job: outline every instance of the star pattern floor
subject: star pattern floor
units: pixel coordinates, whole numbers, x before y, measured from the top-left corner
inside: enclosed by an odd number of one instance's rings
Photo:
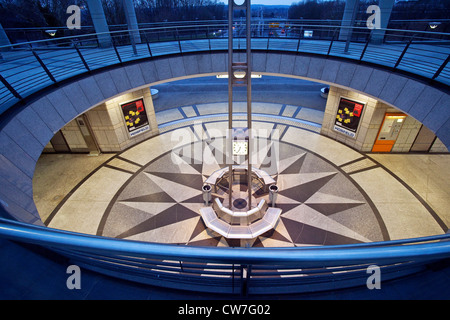
[[[219,146],[225,141],[216,137],[213,141],[205,141],[193,143],[191,148],[183,145],[183,150],[200,150],[196,144],[201,144],[202,155],[211,154],[214,161],[202,162],[192,156],[187,156],[179,149],[169,151],[142,167],[140,171],[131,178],[115,198],[105,214],[99,235],[152,242],[208,246],[275,246],[334,245],[383,240],[383,236],[376,216],[376,212],[366,197],[344,173],[332,164],[308,151],[289,144],[277,141],[278,152],[275,152],[275,143],[262,150],[267,154],[259,155],[264,165],[260,168],[274,176],[280,189],[276,206],[284,210],[276,228],[252,240],[233,240],[225,238],[207,228],[199,215],[199,209],[204,206],[201,190],[203,183],[212,172],[225,166],[216,159],[223,159]],[[272,157],[276,153],[276,158],[265,160]]]
[[[276,228],[250,241],[229,240],[205,227],[199,212],[203,204],[201,187],[210,174],[224,166],[223,142],[226,135],[227,121],[226,114],[217,113],[218,105],[211,104],[202,106],[191,106],[195,112],[188,113],[192,116],[176,121],[178,109],[166,112],[164,124],[160,126],[160,134],[111,157],[78,183],[51,212],[40,211],[48,227],[71,231],[125,239],[194,246],[288,247],[318,245],[337,245],[418,237],[445,233],[448,229],[445,223],[448,199],[441,191],[447,188],[430,185],[426,188],[417,184],[416,176],[428,179],[427,173],[433,172],[433,180],[442,179],[442,170],[437,173],[438,167],[422,162],[412,177],[407,166],[402,175],[415,185],[414,189],[380,163],[373,155],[360,153],[340,143],[320,135],[320,124],[294,118],[283,105],[261,104],[259,112],[253,115],[253,127],[257,132],[258,167],[272,175],[280,189],[276,205],[283,210]],[[59,191],[53,187],[55,182],[44,179],[39,186],[47,186],[48,198]],[[245,115],[237,113],[233,121],[233,127],[246,126]],[[64,168],[77,174],[76,166],[67,158]],[[440,160],[444,169],[446,160],[433,155],[433,163]],[[252,195],[258,199],[267,195],[256,194]],[[412,157],[405,155],[402,163]],[[49,164],[49,170],[59,169]]]

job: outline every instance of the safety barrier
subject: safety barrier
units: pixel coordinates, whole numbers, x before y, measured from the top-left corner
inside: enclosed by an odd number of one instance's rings
[[[88,235],[26,224],[6,219],[0,219],[0,237],[8,239],[41,245],[70,258],[72,262],[78,265],[104,274],[142,283],[165,287],[206,292],[241,294],[274,294],[308,292],[337,289],[356,286],[365,286],[373,269],[378,267],[382,280],[386,281],[421,271],[428,265],[440,260],[450,258],[450,234],[411,239],[350,245],[284,248],[201,247],[161,244],[118,239]]]
[[[165,27],[160,27],[82,35],[21,43],[0,47],[0,113],[32,94],[69,78],[82,75],[100,69],[133,61],[161,56],[206,51],[226,51],[228,47],[227,24],[211,22],[199,24],[188,24],[184,26],[169,24]],[[448,85],[450,81],[450,34],[446,33],[413,31],[393,29],[382,29],[374,30],[384,34],[381,42],[373,39],[373,32],[366,28],[319,25],[291,24],[282,32],[266,24],[255,23],[252,27],[252,51],[273,51],[323,55],[366,63],[407,73],[434,83]],[[233,31],[236,35],[233,45],[236,50],[245,49],[245,39],[239,39],[240,27],[236,26]],[[339,34],[344,31],[348,40],[341,40]]]

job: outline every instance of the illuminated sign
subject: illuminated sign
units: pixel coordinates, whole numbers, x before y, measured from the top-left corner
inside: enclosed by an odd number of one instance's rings
[[[341,97],[339,104],[337,112],[334,126],[334,130],[347,135],[353,138],[355,137],[363,110],[364,104],[346,99]]]
[[[146,112],[144,102],[142,98],[129,102],[124,103],[120,105],[122,110],[126,126],[130,136],[132,137],[149,130],[150,128],[149,123]]]

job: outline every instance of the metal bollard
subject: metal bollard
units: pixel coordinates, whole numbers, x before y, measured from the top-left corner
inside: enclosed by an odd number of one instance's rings
[[[205,205],[209,205],[209,203],[211,199],[211,189],[212,191],[211,185],[207,184],[202,185],[203,199],[205,203]]]
[[[274,207],[275,207],[275,205],[278,193],[278,186],[274,184],[269,186],[269,201],[271,202],[271,206]]]

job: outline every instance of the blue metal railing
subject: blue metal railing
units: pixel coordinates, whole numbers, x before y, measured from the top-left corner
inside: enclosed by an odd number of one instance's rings
[[[229,248],[201,247],[161,244],[117,239],[76,233],[32,225],[0,218],[0,236],[9,239],[31,243],[47,247],[71,259],[73,263],[103,273],[126,279],[159,286],[198,291],[242,294],[306,292],[365,285],[368,276],[367,267],[374,265],[379,267],[384,281],[420,271],[427,265],[440,260],[450,258],[450,234],[411,239],[348,245],[287,248]]]
[[[72,77],[126,62],[166,55],[194,52],[226,51],[227,47],[227,24],[210,22],[199,24],[189,24],[185,26],[173,25],[135,30],[82,35],[21,43],[0,47],[0,114],[16,103],[36,92],[54,84]],[[369,63],[396,70],[446,85],[450,84],[450,34],[445,33],[412,31],[393,29],[374,30],[383,34],[381,43],[379,37],[374,41],[374,33],[367,28],[296,24],[290,24],[288,29],[273,28],[269,25],[255,23],[252,27],[252,50],[282,51],[338,57],[364,63]],[[236,49],[245,49],[245,41],[235,38],[234,45]],[[351,35],[351,43],[339,38],[342,30]],[[233,32],[239,35],[240,29],[237,25]]]

